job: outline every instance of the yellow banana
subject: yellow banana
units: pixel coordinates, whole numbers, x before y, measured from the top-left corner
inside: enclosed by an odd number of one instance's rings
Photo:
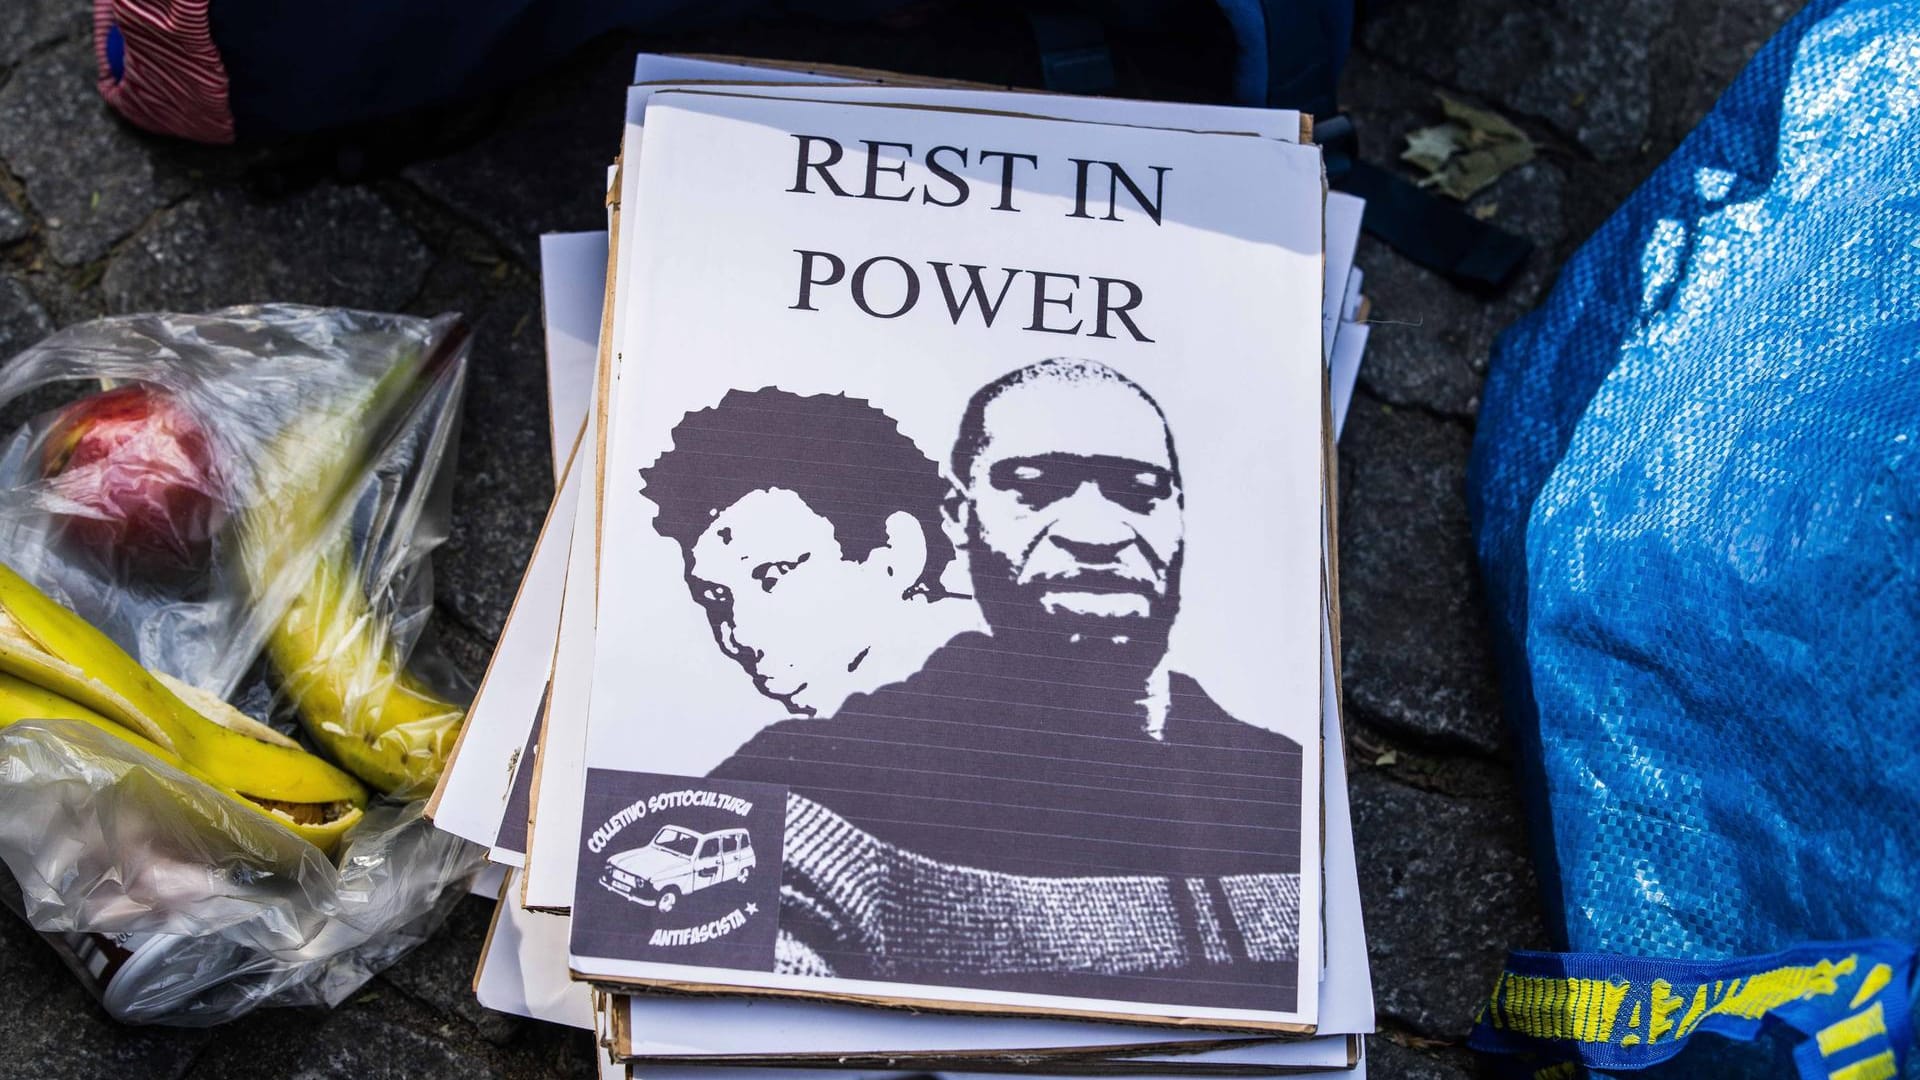
[[[457,736],[464,710],[433,695],[395,663],[385,623],[370,612],[342,542],[317,561],[307,584],[294,599],[268,641],[268,652],[311,737],[344,767],[380,791],[401,795],[422,794],[433,786]]]
[[[172,754],[174,746],[172,740],[163,730],[123,696],[78,668],[46,653],[0,611],[0,671],[45,688],[112,720]]]
[[[427,793],[436,781],[465,718],[462,707],[441,699],[405,672],[392,646],[387,622],[372,610],[354,570],[346,528],[330,538],[325,534],[341,500],[350,496],[370,456],[370,433],[399,408],[433,360],[421,354],[399,357],[389,371],[366,389],[313,409],[288,427],[258,460],[262,497],[244,524],[241,562],[260,598],[293,569],[293,556],[322,544],[322,550],[267,640],[267,651],[310,736],[333,759],[381,792],[410,797]],[[457,336],[443,343],[443,353],[458,347]]]
[[[33,719],[69,720],[84,723],[128,744],[146,754],[206,782],[206,778],[171,751],[95,711],[42,686],[10,674],[0,673],[0,729],[20,720]],[[261,804],[209,783],[214,789],[331,855],[343,835],[362,819],[363,811],[347,802],[319,805]]]
[[[0,673],[0,728],[25,719],[74,720],[95,727],[176,768],[183,767],[183,762],[168,750],[102,715],[55,692],[10,674]]]
[[[354,778],[281,737],[261,738],[257,732],[223,725],[197,712],[99,630],[37,589],[4,563],[0,563],[0,605],[11,625],[0,631],[0,670],[52,690],[128,728],[170,752],[215,786],[261,802],[322,805],[344,802],[363,807],[368,793]]]

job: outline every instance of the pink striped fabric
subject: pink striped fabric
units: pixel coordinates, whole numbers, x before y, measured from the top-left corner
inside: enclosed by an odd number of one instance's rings
[[[149,131],[205,143],[228,144],[236,139],[227,73],[212,39],[208,0],[94,0],[94,42],[99,88],[108,103],[130,122]],[[117,25],[124,43],[122,77],[115,80],[107,59],[108,32]]]

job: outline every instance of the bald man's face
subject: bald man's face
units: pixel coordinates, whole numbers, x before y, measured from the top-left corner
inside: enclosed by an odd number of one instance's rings
[[[1178,602],[1178,576],[1183,544],[1182,494],[1166,428],[1157,410],[1132,387],[1110,379],[1041,379],[1013,386],[987,405],[983,416],[984,444],[961,481],[969,505],[968,546],[975,588],[988,621],[997,628],[1058,631],[1068,644],[1162,652]]]

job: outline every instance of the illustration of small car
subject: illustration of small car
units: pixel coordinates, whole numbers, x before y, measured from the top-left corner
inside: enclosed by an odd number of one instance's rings
[[[646,846],[625,850],[609,857],[600,885],[638,904],[653,907],[664,913],[673,910],[680,896],[731,880],[745,882],[756,865],[756,858],[747,829],[728,829],[702,834],[672,824],[662,827]]]

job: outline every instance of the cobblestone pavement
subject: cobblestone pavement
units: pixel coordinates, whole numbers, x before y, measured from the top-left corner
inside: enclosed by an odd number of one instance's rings
[[[1369,239],[1359,251],[1377,326],[1341,452],[1341,578],[1358,852],[1383,1033],[1372,1045],[1376,1076],[1457,1079],[1473,1071],[1460,1043],[1505,949],[1547,942],[1514,789],[1469,539],[1462,481],[1490,344],[1499,330],[1539,300],[1559,263],[1703,115],[1739,67],[1794,6],[1769,0],[1428,0],[1395,5],[1363,19],[1343,93],[1370,161],[1394,162],[1407,130],[1437,120],[1436,90],[1496,107],[1525,127],[1544,152],[1473,201],[1479,213],[1531,237],[1540,249],[1516,286],[1492,299],[1457,290]],[[365,136],[257,150],[209,150],[150,139],[114,121],[92,90],[85,5],[66,0],[4,0],[0,17],[0,358],[60,326],[106,313],[274,299],[471,316],[478,332],[451,539],[435,558],[440,630],[457,661],[476,675],[502,622],[549,497],[535,237],[542,231],[599,227],[597,180],[615,146],[626,59],[637,45],[792,56],[1031,84],[1036,72],[1018,25],[966,18],[949,33],[752,27],[725,37],[606,44],[509,98]],[[108,1021],[37,938],[13,918],[0,919],[0,1077],[589,1077],[587,1036],[491,1013],[474,1003],[468,984],[490,909],[470,898],[438,937],[333,1013],[276,1010],[215,1031],[132,1030]]]

